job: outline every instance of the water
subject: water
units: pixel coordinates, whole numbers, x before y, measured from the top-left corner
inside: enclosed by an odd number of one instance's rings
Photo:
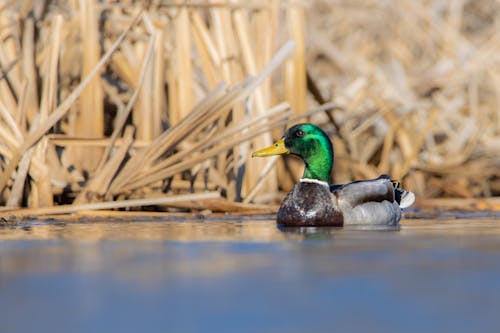
[[[292,332],[497,332],[500,325],[500,219],[479,219],[405,220],[400,231],[374,231],[327,228],[279,230],[272,220],[232,222],[108,222],[68,223],[33,221],[20,226],[0,227],[0,332]]]

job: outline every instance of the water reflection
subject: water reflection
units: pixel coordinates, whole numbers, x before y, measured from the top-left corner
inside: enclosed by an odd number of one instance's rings
[[[186,242],[210,241],[239,242],[244,241],[263,242],[278,241],[286,239],[275,226],[274,221],[231,222],[224,221],[220,222],[121,222],[110,223],[104,222],[80,223],[43,223],[39,221],[33,221],[26,225],[0,227],[0,240],[35,240],[60,239],[86,241],[119,240],[127,239],[142,240],[166,240]]]
[[[167,222],[71,223],[32,221],[24,225],[0,227],[0,272],[26,273],[63,271],[67,269],[82,272],[106,271],[110,269],[116,275],[131,275],[123,269],[147,273],[141,275],[161,276],[165,270],[170,274],[185,274],[204,275],[221,274],[250,267],[264,267],[280,260],[273,255],[263,257],[252,252],[262,244],[269,244],[276,247],[303,249],[303,242],[306,246],[317,245],[327,248],[328,255],[343,255],[349,253],[369,253],[380,250],[401,251],[411,251],[421,248],[428,249],[445,247],[500,250],[500,225],[497,220],[417,220],[405,221],[402,228],[387,228],[350,226],[345,228],[329,227],[277,227],[273,220],[260,221],[230,222]],[[179,252],[172,246],[178,242],[189,245]],[[211,244],[208,251],[199,252],[204,244]],[[148,269],[141,269],[143,265],[153,267]],[[122,263],[115,267],[111,263]]]
[[[400,231],[400,225],[393,226],[385,225],[352,225],[341,227],[319,227],[305,226],[301,227],[289,226],[278,225],[277,228],[281,231],[285,233],[303,235],[305,239],[309,238],[313,238],[324,239],[332,238],[335,233],[346,231]]]

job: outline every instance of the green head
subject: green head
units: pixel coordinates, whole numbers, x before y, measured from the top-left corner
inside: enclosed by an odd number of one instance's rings
[[[329,182],[331,173],[333,166],[333,146],[327,134],[321,129],[313,124],[305,123],[293,126],[286,131],[283,137],[271,146],[255,152],[251,156],[258,157],[283,154],[292,154],[301,158],[305,164],[305,168],[303,178],[317,179],[322,181]]]

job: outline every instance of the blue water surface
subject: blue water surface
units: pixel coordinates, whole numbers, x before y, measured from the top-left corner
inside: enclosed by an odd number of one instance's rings
[[[276,239],[247,238],[233,241],[206,239],[191,241],[172,239],[136,239],[129,237],[82,240],[77,237],[64,238],[64,227],[59,227],[60,237],[0,240],[0,332],[284,332],[497,332],[500,325],[500,244],[498,237],[482,234],[449,236],[444,233],[419,233],[418,228],[400,232],[334,231],[313,235],[294,235]],[[280,232],[273,223],[263,225],[278,236]],[[228,232],[241,232],[240,226]],[[243,228],[253,228],[248,222]]]

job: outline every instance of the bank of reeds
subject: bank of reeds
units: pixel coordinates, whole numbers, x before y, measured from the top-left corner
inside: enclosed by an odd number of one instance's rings
[[[9,212],[19,207],[30,207],[30,214],[54,214],[86,210],[156,206],[171,210],[188,209],[239,212],[270,211],[263,203],[275,203],[301,173],[293,159],[250,160],[251,150],[269,145],[287,125],[304,117],[321,125],[332,134],[336,150],[335,182],[374,177],[388,172],[421,197],[451,196],[474,197],[497,195],[500,191],[500,49],[498,4],[489,1],[436,3],[357,1],[318,1],[307,3],[288,1],[98,1],[94,0],[52,1],[0,1],[0,180],[1,202]]]
[[[405,186],[416,192],[418,198],[451,197],[468,198],[498,196],[500,192],[500,33],[500,3],[496,1],[355,1],[343,0],[334,2],[318,0],[308,9],[308,68],[324,98],[344,107],[345,112],[335,114],[340,130],[340,140],[336,140],[338,181],[372,177],[384,172],[402,181]]]

